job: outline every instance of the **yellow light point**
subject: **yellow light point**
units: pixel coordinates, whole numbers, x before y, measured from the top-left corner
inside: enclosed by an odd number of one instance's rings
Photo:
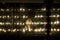
[[[53,12],[54,11],[57,9],[53,8]]]
[[[3,30],[1,29],[0,29],[1,32]]]
[[[38,24],[39,24],[39,22],[35,23]]]
[[[56,31],[55,27],[54,30],[55,31]]]
[[[3,28],[3,32],[6,32],[5,28],[4,30]]]
[[[28,16],[25,17],[28,18]]]
[[[17,16],[14,16],[15,19]]]
[[[44,22],[44,24],[47,24],[47,22]]]
[[[32,9],[27,9],[30,11]]]
[[[60,31],[60,29],[57,29],[57,31]]]
[[[55,24],[57,24],[56,20],[54,23]]]
[[[34,24],[32,21],[32,26]]]
[[[19,29],[16,30],[19,31]]]
[[[7,30],[3,31],[6,32],[6,31]]]
[[[26,23],[21,24],[24,25]]]
[[[40,24],[43,24],[43,22],[40,22]]]
[[[35,15],[35,19],[36,18],[39,16]]]
[[[56,17],[56,15],[51,16],[54,17]]]
[[[24,16],[23,14],[23,19],[26,18],[25,14]]]
[[[19,22],[17,22],[17,25],[19,25]]]
[[[39,32],[41,32],[41,28],[36,30]]]
[[[16,16],[16,18],[19,18],[19,16]]]
[[[13,29],[13,32],[16,32],[16,29]]]
[[[13,24],[16,25],[16,23]]]
[[[24,9],[20,8],[20,12],[21,11]]]
[[[56,21],[57,24],[59,24],[59,21]]]
[[[33,31],[31,30],[33,29],[29,28],[29,32]]]
[[[1,9],[1,11],[4,11],[4,9]]]
[[[49,16],[49,17],[53,17],[51,16],[53,15]]]
[[[25,11],[24,7],[23,9],[23,13]]]
[[[46,11],[46,8],[43,8],[40,10],[45,11]]]
[[[36,30],[35,28],[34,32],[38,32],[37,28]]]
[[[51,30],[52,31],[54,31],[52,27]]]
[[[41,30],[42,32],[46,30],[44,29],[43,27]]]
[[[8,18],[11,16],[7,15],[7,19]]]
[[[60,9],[58,8],[57,10],[59,11]]]
[[[21,21],[20,24],[21,25],[22,25]]]
[[[9,9],[6,9],[6,11],[9,11]]]
[[[19,8],[21,9],[19,10],[24,12],[26,10],[23,8]]]
[[[9,28],[8,31],[11,31]]]
[[[6,18],[6,16],[1,17],[4,18]]]
[[[22,31],[24,34],[26,30],[24,29]]]
[[[7,22],[4,24],[9,25],[10,25],[10,22]]]
[[[41,19],[43,16],[44,15],[40,15]]]
[[[35,25],[38,23],[34,22]]]
[[[0,22],[0,25],[4,25],[4,23],[2,22]]]
[[[57,15],[57,17],[60,17],[60,15]]]
[[[41,15],[38,15],[38,19],[40,16]]]
[[[54,24],[52,21],[51,24]]]

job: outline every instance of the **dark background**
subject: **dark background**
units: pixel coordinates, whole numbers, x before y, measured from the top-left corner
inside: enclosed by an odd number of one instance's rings
[[[18,3],[16,2],[23,3],[44,3],[45,0],[0,0],[0,2],[15,2]],[[54,3],[60,3],[60,0],[54,0]]]

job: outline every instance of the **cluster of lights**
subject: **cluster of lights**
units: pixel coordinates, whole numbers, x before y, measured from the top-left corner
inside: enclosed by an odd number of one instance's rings
[[[30,28],[28,31],[31,32],[31,31],[38,32],[43,32],[47,29],[43,28],[35,29],[34,30]],[[27,30],[25,28],[21,31],[25,33]]]
[[[10,16],[8,15],[6,16],[0,16],[0,18],[10,18]]]
[[[29,31],[30,32],[34,30],[31,28],[23,28],[22,32],[24,32]]]
[[[55,10],[59,11],[60,9],[60,8],[56,8],[58,9],[54,8],[51,10],[55,11]]]
[[[34,25],[43,24],[47,24],[47,22],[32,22],[32,26],[34,23]]]
[[[7,29],[1,29],[0,27],[0,32],[12,32],[23,31],[20,29],[11,29],[5,30]]]
[[[10,9],[3,9],[1,8],[0,10],[3,11],[10,11]],[[20,8],[20,11],[25,11],[25,9],[24,8]]]
[[[17,25],[25,25],[25,23],[19,22],[13,24]]]
[[[42,11],[46,11],[46,8],[41,8]]]
[[[41,18],[45,16],[42,15],[35,15],[35,18]]]
[[[8,9],[3,9],[1,8],[0,10],[3,11],[10,11],[10,9],[6,8]]]
[[[38,29],[34,29],[34,32],[43,32],[47,30],[44,28],[40,28]]]
[[[21,17],[24,19],[29,17],[25,15],[24,15]],[[22,16],[14,16],[14,18],[18,18]]]
[[[54,32],[59,32],[60,30],[60,29],[52,28],[51,27],[51,31]]]
[[[12,25],[10,24],[12,23],[8,22],[3,23],[5,22],[0,22],[0,25]]]
[[[0,32],[15,32],[22,31],[24,34],[27,30],[25,28],[21,29],[11,29],[5,30],[7,29],[1,29],[0,27]],[[47,30],[44,28],[37,28],[39,29],[36,29],[32,30],[34,29],[29,29],[28,32],[34,31],[35,32],[43,32]],[[59,32],[60,30],[60,29],[52,28],[51,27],[51,32]]]
[[[1,11],[3,11],[5,10],[1,8]]]
[[[37,32],[41,32],[45,31],[45,28],[34,29],[34,31],[31,27],[29,30],[24,29],[26,28],[20,29],[11,29],[5,30],[7,29],[1,29],[0,27],[0,32],[15,32],[22,31],[23,33],[27,31],[30,32],[32,31]]]
[[[33,22],[31,23],[26,23],[29,24],[35,25],[42,24],[48,24],[45,22]],[[10,24],[12,23],[8,22],[3,23],[5,22],[0,22],[0,25],[12,25]],[[13,23],[16,25],[25,25],[25,23],[19,22],[14,23],[16,22]]]
[[[51,24],[59,24],[60,22],[58,21],[54,21],[56,22],[51,22]]]
[[[60,17],[60,15],[52,15],[49,17]]]
[[[8,9],[3,9],[1,8],[0,10],[3,11],[10,11],[10,9],[6,8]],[[24,12],[26,9],[24,8],[20,8],[19,10]],[[58,10],[59,12],[60,8],[56,8],[58,9],[54,8],[52,9],[53,11]],[[46,8],[41,8],[41,11],[46,11]],[[32,9],[27,9],[30,10]],[[39,9],[38,8],[38,10],[39,10]]]
[[[0,29],[0,32],[3,32],[1,31],[6,32],[6,30],[4,29]]]
[[[23,8],[19,8],[21,9],[19,10],[24,12],[26,10]]]
[[[26,23],[29,24],[35,25],[42,24],[47,24],[47,22],[33,22],[31,23]]]
[[[28,18],[28,17],[29,16],[23,15],[23,19]]]
[[[4,18],[2,19],[6,18],[10,18],[10,16],[8,15],[6,16],[0,16],[0,18]],[[28,18],[28,16],[24,15],[22,16],[23,20],[24,18]],[[19,18],[19,16],[14,16],[14,18]]]
[[[5,9],[1,8],[0,10],[3,11],[10,11],[10,9],[9,8]],[[19,10],[24,12],[26,9],[22,7],[19,9]],[[41,11],[46,11],[46,8],[41,8]],[[32,9],[27,9],[30,11]]]
[[[19,18],[19,16],[14,16],[14,18]]]

